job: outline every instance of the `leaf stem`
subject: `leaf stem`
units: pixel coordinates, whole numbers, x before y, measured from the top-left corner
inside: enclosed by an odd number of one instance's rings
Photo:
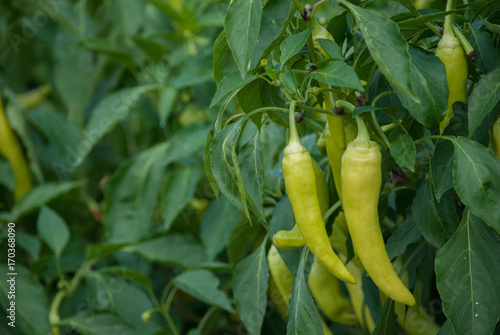
[[[431,136],[427,136],[414,141],[415,144],[431,139],[437,139],[448,140],[453,142],[455,141],[455,137],[451,136],[441,135],[429,135]]]
[[[390,147],[390,142],[385,134],[381,128],[379,123],[376,117],[375,111],[371,111],[370,113],[371,115],[372,121],[378,133],[383,140],[387,146],[389,149]]]

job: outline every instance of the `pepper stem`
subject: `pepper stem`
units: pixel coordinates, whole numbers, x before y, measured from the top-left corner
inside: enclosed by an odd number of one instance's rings
[[[347,101],[343,100],[338,100],[336,101],[335,102],[335,106],[338,108],[342,108],[346,109],[352,114],[353,110],[354,112],[355,107],[353,104]]]
[[[453,30],[452,26],[455,18],[455,14],[454,13],[446,16],[445,19],[443,30],[443,36],[448,35],[454,36]],[[456,5],[456,0],[447,0],[446,9],[446,11],[450,11],[455,9]]]
[[[298,102],[294,100],[290,102],[289,115],[289,126],[290,132],[289,143],[300,143],[300,139],[296,128],[295,113],[297,103]]]
[[[355,119],[357,123],[358,131],[357,138],[354,140],[364,142],[369,142],[370,140],[370,138],[369,133],[363,120],[361,116],[356,116]]]

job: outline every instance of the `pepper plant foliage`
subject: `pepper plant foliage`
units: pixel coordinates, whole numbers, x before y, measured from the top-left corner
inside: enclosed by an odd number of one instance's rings
[[[401,334],[491,334],[500,332],[500,160],[492,150],[491,127],[499,115],[500,89],[500,4],[496,1],[457,1],[456,8],[446,12],[446,1],[399,0],[337,1],[289,0],[126,0],[44,0],[0,3],[0,89],[6,120],[24,149],[18,159],[29,165],[30,189],[18,198],[15,163],[0,149],[0,251],[0,334],[108,334]],[[301,141],[322,170],[330,192],[326,226],[336,253],[345,254],[345,264],[357,262],[351,241],[339,221],[341,208],[321,135],[328,114],[355,126],[354,117],[360,116],[382,152],[382,186],[378,211],[388,254],[401,278],[416,298],[418,305],[408,308],[380,295],[376,284],[360,269],[358,286],[336,282],[336,295],[320,290],[336,279],[318,283],[313,256],[307,247],[284,251],[271,246],[275,233],[294,227],[294,215],[284,187],[281,164],[289,126],[289,105],[298,102],[295,117]],[[434,54],[445,15],[454,14],[456,27],[475,50],[475,58],[468,61],[467,100],[453,103],[453,116],[441,135],[438,127],[447,109],[448,86],[444,64]],[[8,222],[15,223],[16,276],[15,295],[15,328],[8,325],[10,312],[8,257]],[[323,92],[332,92],[356,106],[353,111],[324,108]],[[334,37],[312,40],[314,19]],[[283,297],[283,282],[290,297]]]

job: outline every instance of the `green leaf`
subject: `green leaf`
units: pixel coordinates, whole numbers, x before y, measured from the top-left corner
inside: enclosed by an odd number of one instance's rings
[[[338,44],[328,39],[316,39],[315,41],[319,44],[321,48],[325,51],[329,58],[338,60],[342,60],[345,58],[342,56],[342,52],[341,49]]]
[[[243,183],[247,201],[249,202],[254,212],[263,222],[267,222],[263,206],[264,186],[264,175],[263,160],[260,142],[260,134],[254,125],[248,124],[244,131],[252,134],[247,141],[241,148],[238,157],[238,162],[241,167],[241,176]]]
[[[309,291],[306,279],[305,269],[307,261],[308,249],[304,247],[296,274],[287,312],[288,323],[287,328],[287,335],[302,335],[323,334],[323,328],[316,307]]]
[[[393,83],[390,84],[395,90],[403,105],[417,121],[424,125],[427,129],[432,129],[438,125],[442,118],[447,108],[448,87],[446,77],[445,66],[436,56],[427,54],[419,49],[411,48],[410,53],[412,61],[411,70],[411,83],[415,93],[420,101],[419,103],[404,93]]]
[[[403,255],[408,245],[412,244],[420,240],[422,234],[414,223],[411,213],[406,213],[408,214],[405,221],[401,225],[396,228],[387,241],[386,248],[388,255],[391,260],[397,256]]]
[[[260,334],[266,310],[267,302],[267,294],[269,275],[269,268],[266,256],[266,239],[259,245],[261,246],[237,265],[233,280],[233,287],[235,302],[239,315],[249,334]]]
[[[287,66],[285,66],[283,71],[280,73],[279,78],[284,88],[289,92],[291,96],[295,96],[297,95],[297,91],[299,87],[295,74],[292,70],[292,69]]]
[[[131,55],[123,50],[120,45],[108,39],[100,38],[90,38],[82,41],[83,46],[90,51],[97,53],[101,53],[110,57],[114,61],[123,63],[128,64],[132,63],[133,59]]]
[[[76,167],[80,165],[93,148],[105,135],[111,131],[116,124],[124,120],[132,109],[135,108],[138,102],[146,92],[153,88],[150,86],[140,86],[131,88],[124,88],[105,97],[93,110],[83,132],[82,138],[76,148],[78,156],[71,167]]]
[[[411,61],[408,50],[408,45],[401,35],[397,24],[374,11],[368,10],[343,1],[342,3],[347,6],[357,23],[366,43],[371,55],[386,78],[390,83],[417,103],[421,102],[413,90],[411,80]]]
[[[455,335],[455,332],[453,331],[453,327],[450,321],[448,320],[446,320],[446,321],[443,325],[439,331],[438,335]]]
[[[214,79],[217,85],[218,86],[223,78],[224,74],[224,70],[226,62],[228,46],[227,41],[225,30],[222,30],[218,36],[214,43],[213,62]]]
[[[286,61],[299,52],[303,48],[306,43],[308,38],[310,35],[313,28],[311,27],[299,33],[290,36],[283,41],[280,45],[281,54],[280,61],[282,65],[286,63]]]
[[[227,244],[229,236],[234,227],[241,219],[241,211],[236,207],[224,196],[220,196],[218,199],[212,201],[212,202],[204,214],[201,222],[200,231],[200,236],[206,251],[209,260],[214,260],[219,253],[224,250]]]
[[[88,313],[78,313],[73,316],[64,319],[60,321],[60,325],[68,327],[83,335],[108,335],[115,334],[132,335],[133,329],[131,325],[126,321],[114,314],[108,313],[101,313],[97,314],[93,311],[89,311]]]
[[[237,96],[238,101],[241,108],[247,114],[259,108],[264,107],[264,104],[262,96],[262,92],[266,85],[266,81],[262,79],[258,79],[249,83],[238,91]],[[262,114],[256,114],[249,117],[255,125],[259,128],[261,127]]]
[[[96,258],[102,258],[106,256],[110,255],[121,249],[125,246],[129,244],[128,243],[118,244],[112,244],[108,243],[104,242],[106,243],[100,243],[87,245],[85,249],[85,254],[86,260],[88,260]]]
[[[112,267],[108,267],[99,269],[99,273],[106,273],[118,275],[124,278],[138,283],[148,290],[153,290],[153,289],[150,277],[140,272],[136,271],[124,266],[114,266]]]
[[[197,184],[201,177],[198,167],[188,166],[174,171],[169,176],[162,192],[161,202],[162,206],[162,220],[163,218],[162,227],[163,231],[169,231],[171,226],[175,219],[189,203],[193,197]]]
[[[430,165],[431,178],[434,188],[434,193],[437,201],[440,202],[441,197],[445,192],[453,187],[453,163],[454,151],[453,144],[449,141],[438,141],[435,147],[431,158]]]
[[[500,25],[492,23],[484,19],[481,19],[481,20],[488,30],[491,30],[489,31],[496,34],[500,34]],[[496,18],[492,18],[495,19],[498,17],[498,12],[495,13]]]
[[[15,178],[10,164],[0,153],[0,185],[4,186],[7,189],[12,192],[14,190],[15,186]]]
[[[326,84],[336,86],[357,89],[355,90],[365,91],[359,80],[353,68],[342,61],[338,61],[334,60],[334,61],[323,62],[318,64],[318,68],[310,74],[310,77],[319,81]]]
[[[59,259],[69,240],[70,234],[67,224],[62,217],[61,217],[54,211],[48,207],[43,206],[39,213],[37,221],[37,229],[41,239],[47,244]]]
[[[262,17],[260,30],[253,56],[252,62],[255,66],[261,59],[266,57],[283,38],[283,35],[287,28],[289,20],[292,18],[296,10],[291,4],[291,0],[268,0],[266,3],[262,11]]]
[[[86,181],[79,180],[81,181],[65,182],[61,183],[55,182],[46,183],[36,187],[31,190],[20,199],[13,207],[11,213],[11,221],[15,221],[27,214],[28,214],[54,199],[74,189],[82,186],[86,184]]]
[[[237,146],[237,141],[242,130],[242,118],[234,123],[227,126],[221,131],[215,134],[210,150],[210,159],[212,164],[211,169],[218,186],[221,192],[250,219],[250,215],[246,199],[247,196],[242,179],[240,167],[237,158],[236,150]]]
[[[215,132],[214,125],[217,121],[214,121],[214,123],[211,127],[206,139],[205,146],[203,153],[203,159],[204,171],[210,186],[215,196],[218,197],[220,193],[220,189],[219,188],[211,167],[212,163],[210,153],[211,146]]]
[[[420,26],[425,23],[434,21],[444,17],[450,14],[455,13],[458,11],[456,10],[451,10],[449,11],[442,11],[429,14],[425,15],[420,15],[416,17],[397,22],[398,26],[401,28],[406,28],[416,26]]]
[[[442,134],[444,135],[463,136],[467,137],[469,133],[468,126],[468,118],[467,105],[463,102],[454,102],[452,107],[453,109],[453,116],[448,123],[445,128]]]
[[[123,252],[127,252],[137,254],[151,261],[163,264],[184,267],[190,267],[205,261],[206,259],[201,245],[184,235],[176,234],[171,234],[153,239],[123,248]]]
[[[190,156],[200,151],[205,143],[207,132],[207,125],[200,123],[194,123],[176,132],[169,142],[159,144],[152,147],[122,164],[108,182],[104,197],[103,223],[110,243],[124,243],[137,241],[148,235],[152,223],[152,219],[157,203],[165,168],[171,163]]]
[[[166,52],[166,47],[162,44],[156,41],[151,37],[133,36],[132,38],[134,42],[155,64],[161,63]]]
[[[246,72],[250,69],[250,64],[259,33],[262,13],[262,5],[260,0],[234,0],[230,2],[224,22],[224,28],[226,32],[227,42],[237,64],[242,78],[245,77]]]
[[[270,226],[270,237],[272,238],[278,231],[283,230],[291,230],[295,223],[293,212],[290,201],[286,193],[280,200],[276,206],[273,212],[273,216],[269,222]]]
[[[480,125],[485,117],[492,112],[500,100],[500,68],[487,74],[475,85],[469,98],[468,112],[469,128],[469,134],[473,134]]]
[[[152,222],[152,217],[154,213],[165,169],[169,162],[169,142],[156,145],[122,164],[107,183],[104,198],[104,206],[102,214],[103,224],[110,243],[126,243],[138,241],[148,235]]]
[[[475,52],[475,59],[473,62],[474,65],[480,69],[483,73],[487,73],[493,71],[496,67],[495,50],[495,46],[491,38],[491,36],[487,31],[475,29],[475,28],[471,26],[468,33],[467,38],[473,48]]]
[[[56,63],[54,64],[53,75],[54,88],[60,98],[67,108],[69,115],[71,115],[71,119],[76,120],[78,124],[83,123],[83,117],[85,109],[90,100],[99,71],[95,71],[95,65],[92,64],[92,52],[83,52],[76,48],[72,47],[65,49],[58,58]]]
[[[474,214],[481,218],[487,224],[498,232],[500,232],[500,199],[499,195],[500,185],[500,161],[492,151],[476,142],[463,137],[459,137],[453,142],[455,149],[455,156],[453,170],[454,185],[458,195],[462,201],[470,210]]]
[[[15,298],[7,298],[11,289],[10,284],[13,281],[8,281],[13,277],[8,270],[8,265],[2,262],[0,265],[3,270],[0,273],[0,301],[4,311],[8,315],[11,301],[15,301],[15,327],[22,331],[23,334],[46,335],[50,330],[50,326],[48,317],[49,311],[49,304],[44,289],[37,278],[30,271],[20,264],[15,264],[15,270],[16,276],[14,276]],[[4,324],[13,321],[4,316]]]
[[[261,234],[264,230],[262,225],[258,224],[250,225],[248,220],[244,219],[240,220],[232,230],[229,236],[226,251],[229,261],[233,270],[234,270],[239,263],[253,248],[258,239],[261,238]]]
[[[396,316],[394,312],[394,301],[391,299],[387,299],[383,306],[382,311],[377,324],[373,332],[373,335],[395,335],[399,334],[398,328],[396,325]]]
[[[144,22],[144,12],[146,3],[141,0],[135,0],[129,1],[125,3],[119,0],[111,0],[108,4],[114,26],[118,27],[121,32],[126,35],[131,35],[135,33],[140,27]]]
[[[412,205],[412,214],[415,224],[419,229],[426,240],[437,248],[441,248],[454,233],[459,222],[459,219],[456,212],[456,206],[450,193],[445,193],[442,197],[440,203],[437,203],[433,195],[430,181],[426,178],[418,189]]]
[[[500,315],[500,306],[498,302],[500,298],[500,288],[498,278],[500,278],[500,237],[467,209],[461,223],[456,232],[437,254],[435,262],[435,267],[438,290],[443,301],[443,311],[452,324],[456,334],[492,334]]]
[[[215,305],[231,313],[234,312],[229,300],[225,293],[217,289],[220,283],[219,279],[210,271],[202,269],[197,270],[189,270],[175,277],[172,281],[176,286],[184,292],[196,298],[197,299],[210,305]]]
[[[237,92],[243,87],[255,79],[255,77],[251,76],[246,76],[243,80],[237,71],[233,71],[225,75],[220,82],[217,88],[216,94],[215,94],[209,107],[211,108],[216,105],[224,98],[231,93]]]
[[[150,310],[156,307],[151,299],[151,296],[141,287],[135,284],[136,283],[131,284],[119,277],[106,276],[103,278],[104,284],[104,290],[108,292],[112,292],[111,309],[117,313],[122,319],[127,321],[127,324],[132,324],[136,330],[146,326],[141,316],[144,311]],[[147,323],[147,328],[156,328],[157,332],[161,330],[164,324],[162,318],[157,314],[153,314]],[[120,283],[119,289],[114,288],[113,284],[117,282]],[[97,297],[100,294],[98,290]]]
[[[39,239],[37,237],[24,232],[16,232],[16,241],[17,245],[26,250],[32,259],[33,261],[37,261],[39,259],[40,255],[41,247],[41,243]]]
[[[416,154],[416,149],[412,137],[405,133],[399,136],[391,142],[390,150],[391,154],[394,158],[397,164],[403,168],[408,169],[413,172],[414,170]]]
[[[158,115],[161,125],[165,125],[172,111],[176,101],[178,92],[176,88],[172,86],[168,85],[161,90],[158,105]]]

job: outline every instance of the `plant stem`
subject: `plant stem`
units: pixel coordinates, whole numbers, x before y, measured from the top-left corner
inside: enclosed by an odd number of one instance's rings
[[[370,112],[373,123],[378,133],[383,140],[389,149],[390,147],[390,142],[381,128],[376,117],[375,111],[372,111]]]
[[[310,120],[306,119],[305,118],[304,123],[307,125],[311,128],[316,132],[321,133],[323,130],[323,128],[321,127],[316,123]]]
[[[287,113],[290,111],[286,109],[278,107],[261,107],[263,108],[259,108],[245,115],[244,117],[248,117],[247,118],[256,114],[265,112],[270,111],[277,111],[285,113]]]
[[[65,287],[61,290],[57,292],[52,301],[49,311],[49,320],[53,330],[54,335],[59,335],[59,328],[55,325],[60,321],[59,310],[60,306],[64,299],[72,295],[78,286],[82,279],[84,275],[88,272],[88,268],[89,268],[94,264],[97,259],[91,259],[80,266],[75,275],[72,279],[69,285]]]
[[[300,1],[298,0],[293,0],[294,3],[297,8],[297,9],[302,17],[303,17],[304,13],[304,9],[300,3]]]
[[[355,117],[355,119],[357,123],[358,128],[358,132],[357,136],[355,140],[357,141],[368,142],[370,141],[370,137],[368,131],[364,122],[361,116],[359,115]]]
[[[371,106],[376,106],[379,100],[388,95],[396,94],[395,93],[395,91],[391,90],[387,91],[386,91],[380,94],[374,98],[371,104]]]
[[[289,127],[290,131],[289,138],[289,143],[300,143],[300,140],[297,132],[296,125],[295,116],[295,112],[297,103],[298,102],[294,100],[290,102],[289,117]]]
[[[323,221],[326,222],[333,212],[335,212],[342,204],[342,200],[338,200],[333,206],[329,208],[327,212],[323,215]]]
[[[318,108],[302,105],[298,107],[302,110],[314,112],[316,112],[329,115],[343,118],[343,117],[336,114],[333,110],[327,109]]]
[[[455,141],[455,138],[453,136],[439,135],[429,135],[431,136],[424,137],[414,141],[415,144],[431,139],[439,139],[453,141],[451,142]]]
[[[352,114],[353,110],[354,112],[355,107],[353,104],[347,101],[343,100],[338,100],[335,102],[335,106],[338,108],[342,108],[346,109]]]
[[[461,30],[459,29],[454,25],[452,25],[453,31],[456,37],[462,46],[468,58],[472,60],[476,59],[475,58],[475,50],[467,39],[463,34]]]
[[[455,18],[455,14],[453,12],[453,14],[446,15],[443,29],[443,36],[446,35],[454,35],[453,32],[453,28],[452,26]],[[456,0],[447,0],[446,9],[446,11],[450,11],[456,8]]]

